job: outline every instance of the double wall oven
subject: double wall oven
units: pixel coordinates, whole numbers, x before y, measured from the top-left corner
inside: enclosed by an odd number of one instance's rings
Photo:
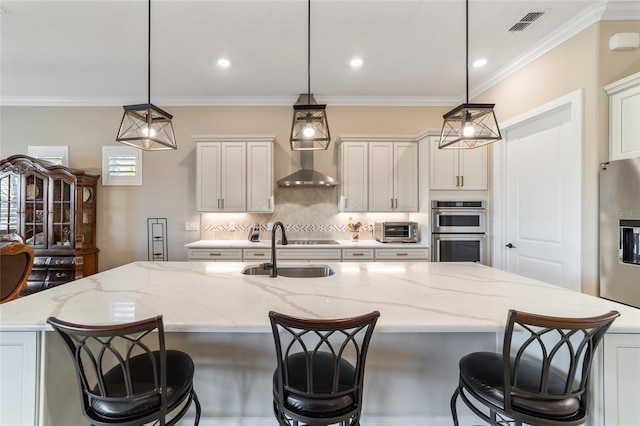
[[[486,222],[486,210],[485,201],[432,201],[432,219],[431,223],[432,239],[432,262],[475,262],[487,265]]]

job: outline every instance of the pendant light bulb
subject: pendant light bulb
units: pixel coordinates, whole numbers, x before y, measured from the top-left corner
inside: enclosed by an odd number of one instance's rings
[[[463,129],[463,136],[466,137],[470,137],[474,135],[475,130],[473,125],[472,122],[470,114],[467,112],[465,116],[465,121]]]
[[[304,137],[309,138],[313,137],[315,133],[315,130],[311,124],[307,124],[303,130],[303,135]]]
[[[156,133],[155,129],[147,127],[142,128],[142,132],[145,137],[153,137],[157,134]]]

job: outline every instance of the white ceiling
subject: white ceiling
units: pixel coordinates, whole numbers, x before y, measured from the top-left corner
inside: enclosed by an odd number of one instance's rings
[[[152,5],[152,48],[151,101],[158,105],[218,105],[251,104],[291,105],[307,88],[307,2],[303,0],[153,0]],[[465,98],[465,3],[461,0],[313,0],[311,4],[311,89],[319,102],[334,105],[455,105]],[[96,0],[64,1],[1,0],[0,101],[5,105],[118,105],[147,102],[147,2],[143,0]],[[600,19],[640,19],[640,1],[610,0],[533,1],[521,0],[496,1],[470,0],[470,61],[482,56],[490,62],[482,69],[470,69],[471,96],[485,89],[568,38]],[[547,12],[523,32],[508,32],[509,28],[532,10]],[[352,70],[348,61],[357,55],[365,61],[361,68]],[[225,56],[233,65],[223,70],[215,62]]]

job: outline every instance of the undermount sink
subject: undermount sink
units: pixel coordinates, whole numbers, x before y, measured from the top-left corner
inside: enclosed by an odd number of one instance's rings
[[[312,265],[283,265],[277,267],[277,275],[280,276],[292,278],[306,278],[325,277],[333,275],[335,272],[333,268],[328,265]],[[253,265],[245,267],[242,271],[242,274],[247,275],[269,275],[269,270],[261,268],[260,265]]]

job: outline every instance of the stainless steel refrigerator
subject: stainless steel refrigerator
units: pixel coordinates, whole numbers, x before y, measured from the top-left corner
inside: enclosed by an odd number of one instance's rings
[[[612,300],[640,308],[640,158],[624,159],[602,164],[600,174],[600,296]]]

